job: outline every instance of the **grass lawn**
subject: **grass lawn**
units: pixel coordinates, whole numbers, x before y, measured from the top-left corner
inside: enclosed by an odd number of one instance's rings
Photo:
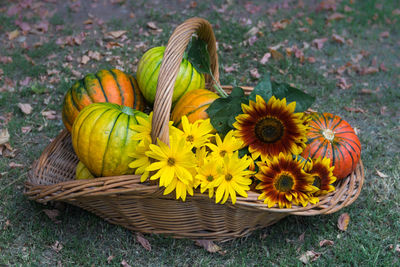
[[[7,128],[10,137],[8,145],[0,147],[0,266],[120,266],[126,264],[135,266],[301,266],[300,256],[310,250],[319,254],[309,265],[322,266],[398,266],[400,262],[400,152],[400,5],[398,0],[376,1],[372,0],[292,1],[168,1],[168,6],[162,1],[82,1],[0,1],[0,129],[3,134]],[[129,73],[135,73],[138,60],[148,48],[166,44],[172,31],[186,19],[194,16],[203,17],[212,24],[218,42],[221,84],[255,85],[263,74],[270,73],[273,80],[286,82],[317,97],[312,109],[337,114],[346,120],[356,129],[362,145],[362,158],[365,168],[365,183],[360,196],[352,205],[330,215],[306,217],[290,216],[267,228],[255,231],[250,236],[219,244],[224,253],[210,253],[195,245],[192,240],[180,240],[160,235],[144,235],[152,247],[151,251],[145,250],[131,232],[119,226],[110,224],[90,213],[68,204],[42,205],[29,200],[23,193],[27,172],[49,142],[64,128],[61,118],[62,101],[65,93],[75,80],[104,68],[118,68]],[[337,228],[338,217],[345,211],[351,218],[346,232]],[[44,209],[57,209],[61,212],[55,223],[44,213]],[[105,39],[106,32],[127,31],[120,38]],[[334,245],[320,247],[321,240],[332,240]],[[31,112],[22,112],[21,104],[30,104]],[[272,56],[266,63],[261,60],[268,51]]]

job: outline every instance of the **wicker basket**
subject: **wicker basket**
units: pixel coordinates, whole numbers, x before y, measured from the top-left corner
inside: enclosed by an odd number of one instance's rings
[[[123,226],[131,230],[146,233],[159,233],[171,235],[177,238],[204,239],[222,241],[243,236],[256,229],[268,226],[289,215],[303,215],[307,216],[332,213],[354,202],[360,193],[364,179],[363,166],[361,160],[355,171],[346,178],[339,181],[334,192],[322,197],[319,203],[302,207],[295,206],[290,209],[269,208],[262,201],[257,199],[259,194],[250,191],[247,198],[238,197],[236,204],[215,204],[214,200],[208,198],[208,194],[197,193],[193,196],[189,196],[185,202],[175,200],[174,195],[163,195],[163,189],[148,183],[140,183],[140,177],[136,175],[129,175],[110,177],[104,177],[88,180],[75,180],[75,170],[78,160],[72,147],[70,134],[64,129],[45,149],[40,157],[33,165],[25,184],[26,190],[25,194],[32,200],[42,203],[53,201],[62,201],[77,206],[94,213],[111,223]],[[161,67],[154,107],[152,141],[158,137],[164,142],[168,142],[168,123],[170,115],[172,93],[176,77],[183,54],[193,33],[208,43],[208,49],[211,56],[211,67],[215,76],[218,80],[218,60],[216,50],[216,42],[210,23],[204,19],[196,18],[191,18],[176,28],[169,40]],[[206,77],[209,87],[212,83],[210,77]],[[243,88],[249,92],[252,87]]]

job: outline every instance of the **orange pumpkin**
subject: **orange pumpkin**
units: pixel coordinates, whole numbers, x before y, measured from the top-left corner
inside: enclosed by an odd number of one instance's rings
[[[183,95],[176,104],[172,112],[171,117],[177,127],[181,127],[181,117],[185,115],[187,116],[190,123],[192,123],[200,119],[204,119],[208,118],[208,114],[207,114],[206,110],[213,101],[220,97],[215,93],[205,89],[196,89],[191,91],[190,91]]]
[[[83,79],[76,81],[73,85],[67,92],[64,99],[62,114],[62,119],[66,128],[71,132],[72,125],[81,110],[85,107],[93,103],[106,102],[127,106],[143,112],[145,105],[144,100],[139,89],[136,81],[134,77],[123,72],[117,69],[112,69],[110,70],[101,70],[94,74],[87,74]]]
[[[331,166],[335,166],[333,173],[337,178],[338,180],[347,177],[356,167],[361,155],[361,145],[359,139],[350,124],[338,116],[328,113],[313,113],[311,116],[310,126],[311,128],[307,135],[308,140],[307,145],[302,154],[303,158],[309,158],[326,157],[331,159]]]

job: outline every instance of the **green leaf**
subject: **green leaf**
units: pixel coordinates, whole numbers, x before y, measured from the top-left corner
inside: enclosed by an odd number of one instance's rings
[[[271,82],[270,79],[270,75],[268,74],[255,86],[253,90],[250,94],[249,97],[250,100],[256,101],[256,95],[260,95],[265,101],[268,101],[272,96],[273,95]]]
[[[281,99],[286,98],[287,103],[289,103],[295,101],[296,105],[295,112],[302,112],[306,110],[312,105],[315,100],[315,97],[307,94],[298,89],[291,86],[289,84],[283,83],[272,82],[272,89],[273,95],[277,98]]]
[[[243,89],[239,87],[235,87],[229,96],[225,98],[219,98],[214,101],[209,107],[206,111],[214,128],[218,131],[219,134],[223,136],[227,134],[230,130],[234,129],[233,124],[237,115],[242,113],[241,103],[245,103],[248,104],[248,97],[244,93]]]
[[[206,73],[211,75],[210,62],[210,56],[207,49],[207,43],[201,39],[193,37],[191,41],[191,43],[187,57],[188,57],[188,59],[193,65],[196,70],[201,73]]]

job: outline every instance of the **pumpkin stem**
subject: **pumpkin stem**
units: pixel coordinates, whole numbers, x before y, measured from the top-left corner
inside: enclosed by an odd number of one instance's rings
[[[335,133],[330,129],[326,129],[322,131],[323,136],[328,140],[331,141],[334,139],[335,135]]]

